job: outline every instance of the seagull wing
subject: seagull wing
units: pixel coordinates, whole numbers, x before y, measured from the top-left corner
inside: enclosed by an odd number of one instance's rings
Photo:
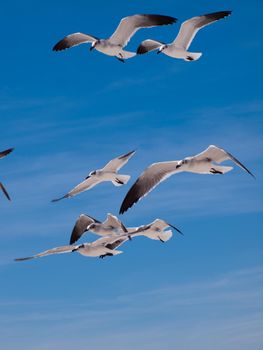
[[[15,261],[21,261],[30,260],[36,258],[38,258],[50,255],[57,254],[68,253],[73,251],[76,247],[72,246],[62,246],[54,248],[53,248],[40,253],[32,256],[30,257],[20,258],[16,258]]]
[[[129,16],[122,19],[119,24],[115,31],[109,39],[112,44],[119,45],[124,48],[128,43],[133,35],[141,28],[154,27],[156,26],[172,24],[176,22],[175,18],[168,16],[159,15],[151,14],[139,14],[137,15]]]
[[[178,229],[178,228],[173,225],[172,225],[161,219],[157,219],[150,224],[153,229],[155,227],[161,230],[163,230],[168,227],[171,227],[181,234],[183,233]]]
[[[0,158],[2,158],[6,156],[14,150],[14,148],[11,148],[0,152]]]
[[[67,36],[61,40],[56,44],[55,45],[52,50],[55,51],[60,51],[66,49],[85,43],[90,43],[95,41],[98,40],[96,37],[82,33],[78,33],[80,32],[72,34],[71,34]]]
[[[165,44],[159,41],[148,39],[143,41],[142,41],[138,48],[137,49],[136,53],[139,54],[144,54],[146,53],[157,49],[164,45],[166,45]]]
[[[106,164],[104,168],[102,169],[103,171],[112,172],[116,172],[126,164],[129,160],[135,153],[136,152],[135,150],[120,156],[116,158],[115,158]]]
[[[55,199],[52,200],[52,202],[56,202],[62,200],[62,199],[72,197],[80,193],[88,190],[95,186],[102,181],[95,177],[97,176],[88,176],[86,180],[85,180],[79,184],[66,194],[62,197]]]
[[[107,214],[107,218],[103,223],[103,225],[106,227],[110,227],[114,228],[119,229],[124,232],[128,232],[127,228],[124,225],[117,217],[109,213]]]
[[[11,201],[11,199],[7,191],[2,183],[0,181],[0,188],[3,192],[7,198],[7,199]]]
[[[175,45],[183,48],[186,50],[188,49],[198,30],[214,22],[230,15],[232,11],[221,11],[200,16],[194,17],[182,23],[180,30],[176,38],[173,43]]]
[[[217,163],[221,163],[226,160],[231,160],[237,165],[248,173],[253,177],[255,177],[240,161],[231,154],[225,150],[214,145],[210,145],[207,149],[194,157],[195,159],[200,160],[208,158],[209,159]]]
[[[70,244],[74,244],[77,240],[79,240],[82,235],[87,231],[88,231],[87,227],[91,224],[95,222],[96,223],[100,223],[99,221],[95,219],[90,216],[83,214],[81,214],[78,218],[74,226],[72,231],[70,240]]]
[[[126,195],[123,201],[119,212],[122,214],[126,211],[131,207],[143,197],[145,196],[156,187],[159,183],[163,181],[175,173],[181,170],[177,169],[178,161],[171,161],[169,162],[163,162],[155,163],[148,167],[139,177],[130,189]]]
[[[109,249],[113,250],[117,248],[127,241],[128,240],[128,236],[126,235],[121,235],[123,236],[118,236],[112,239],[109,243],[105,244],[105,247]]]

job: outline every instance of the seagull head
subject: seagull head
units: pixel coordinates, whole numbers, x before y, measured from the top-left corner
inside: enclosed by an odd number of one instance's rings
[[[92,230],[96,228],[96,223],[91,223],[87,228],[87,230]]]
[[[158,49],[157,54],[160,54],[163,50],[167,48],[167,45],[163,45]]]
[[[100,40],[95,40],[97,41],[93,41],[91,45],[90,50],[91,51],[95,48],[99,41]]]

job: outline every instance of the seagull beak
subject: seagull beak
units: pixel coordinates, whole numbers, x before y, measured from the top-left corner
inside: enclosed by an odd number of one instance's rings
[[[157,52],[157,54],[160,54],[162,51],[160,48]]]
[[[91,52],[95,47],[96,46],[91,46],[90,49]]]

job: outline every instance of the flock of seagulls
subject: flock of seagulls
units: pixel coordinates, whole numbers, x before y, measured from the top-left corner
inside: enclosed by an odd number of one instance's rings
[[[152,14],[140,14],[126,17],[122,19],[114,33],[107,39],[100,39],[91,35],[78,32],[68,35],[57,43],[53,48],[54,51],[60,51],[82,44],[87,43],[91,44],[90,51],[94,49],[104,54],[115,57],[122,62],[132,57],[158,49],[158,53],[162,53],[173,58],[183,59],[186,61],[193,61],[199,59],[203,53],[198,53],[188,52],[188,49],[198,30],[206,26],[230,15],[232,11],[220,11],[191,18],[182,23],[180,30],[175,40],[170,44],[166,44],[162,42],[150,39],[144,40],[138,47],[136,52],[122,50],[129,42],[132,37],[139,29],[167,25],[172,25],[178,20],[174,17]]]
[[[103,223],[89,216],[90,215],[81,214],[77,220],[71,234],[70,241],[70,245],[53,248],[29,257],[20,258],[14,259],[17,261],[23,261],[55,254],[60,254],[64,253],[77,252],[83,256],[105,258],[103,257],[117,255],[122,253],[122,251],[116,249],[129,240],[131,240],[135,237],[142,236],[155,240],[165,242],[172,237],[172,230],[164,231],[168,227],[172,227],[178,232],[182,234],[180,230],[174,226],[165,222],[164,220],[158,219],[151,223],[150,224],[137,227],[126,228],[122,222],[115,216],[108,214],[106,219]],[[74,245],[75,242],[80,239],[83,234],[88,231],[92,232],[102,237],[90,243],[85,243],[78,245]]]
[[[123,62],[127,59],[133,57],[137,54],[144,54],[154,50],[174,58],[190,61],[199,59],[202,53],[190,52],[188,50],[195,36],[200,29],[230,15],[232,11],[221,11],[191,18],[182,23],[178,35],[172,43],[168,44],[152,39],[142,41],[136,52],[129,52],[124,49],[134,34],[140,29],[173,24],[178,20],[174,17],[152,14],[140,14],[123,18],[113,34],[108,39],[101,39],[94,36],[82,33],[73,33],[61,40],[53,47],[53,51],[59,51],[86,43],[91,43],[90,50],[94,49],[107,55],[112,56]],[[126,227],[118,217],[108,213],[106,219],[102,222],[89,215],[81,214],[77,219],[72,230],[68,245],[53,248],[29,257],[14,259],[18,261],[23,261],[43,257],[50,255],[77,252],[83,256],[104,258],[122,253],[118,248],[126,242],[131,241],[136,237],[143,236],[149,239],[167,242],[173,235],[172,229],[181,234],[181,230],[162,219],[158,218],[151,223],[136,227]],[[229,160],[252,176],[254,176],[238,159],[222,148],[212,145],[197,155],[187,157],[181,160],[176,160],[154,163],[145,169],[128,191],[120,207],[119,214],[123,214],[136,203],[148,194],[163,181],[178,173],[185,172],[200,174],[223,175],[232,170],[232,166],[221,165],[222,162]],[[119,174],[119,170],[135,155],[136,151],[132,150],[109,161],[103,168],[91,171],[85,179],[61,197],[51,201],[53,202],[72,197],[89,190],[103,182],[110,182],[115,186],[121,186],[127,184],[131,176]],[[82,237],[90,232],[98,236],[96,240],[89,243],[76,244]],[[0,152],[0,158],[3,158],[12,152],[12,148]],[[9,201],[10,197],[1,181],[0,188]]]

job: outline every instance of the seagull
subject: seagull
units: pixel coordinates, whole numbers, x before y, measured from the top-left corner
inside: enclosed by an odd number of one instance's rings
[[[151,239],[156,240],[160,240],[161,242],[165,242],[169,240],[172,236],[173,235],[171,230],[166,231],[164,230],[168,227],[174,228],[178,233],[183,234],[179,229],[172,225],[161,219],[157,219],[152,222],[152,223],[138,227],[135,227],[127,228],[128,232],[129,233],[131,238],[138,236],[144,236]]]
[[[255,178],[253,174],[241,163],[235,157],[225,150],[214,145],[210,145],[208,148],[196,156],[188,157],[182,160],[169,161],[154,163],[147,168],[139,177],[127,193],[121,205],[119,213],[122,214],[130,208],[143,197],[147,195],[151,191],[161,182],[173,175],[180,172],[189,172],[201,174],[225,174],[234,168],[230,166],[223,166],[217,165],[226,160],[230,160],[240,167]]]
[[[122,234],[128,232],[128,231],[121,221],[116,217],[109,213],[107,215],[107,219],[102,223],[99,221],[88,215],[82,214],[79,216],[72,231],[70,240],[70,244],[74,244],[85,232],[90,231],[98,235],[105,236]]]
[[[122,251],[116,249],[129,239],[127,235],[122,236],[108,237],[102,237],[91,243],[86,243],[78,245],[70,245],[53,248],[29,257],[20,258],[16,258],[15,261],[22,261],[29,260],[46,256],[56,254],[61,254],[66,253],[77,252],[83,256],[92,257],[98,257],[103,258],[106,256],[110,256],[117,255],[123,253]]]
[[[200,29],[212,23],[230,15],[232,11],[221,11],[191,18],[182,23],[180,30],[176,38],[172,43],[168,44],[158,41],[149,39],[142,42],[137,50],[137,54],[142,54],[158,49],[158,53],[162,53],[173,58],[183,59],[186,61],[193,61],[199,59],[203,53],[189,52],[188,50],[195,36]]]
[[[80,193],[88,190],[92,188],[98,184],[102,182],[108,181],[112,182],[116,186],[120,186],[125,184],[130,180],[130,175],[122,175],[118,174],[119,169],[122,168],[135,153],[135,150],[120,156],[112,160],[105,165],[104,168],[92,171],[89,174],[84,181],[79,184],[62,197],[57,199],[52,200],[52,202],[56,202],[62,199],[72,197]]]
[[[13,148],[11,148],[0,152],[0,159],[3,158],[13,151]],[[9,195],[2,182],[0,182],[0,188],[3,192],[7,198],[8,200],[12,200],[11,199]]]
[[[122,19],[114,33],[107,39],[100,39],[94,36],[78,32],[67,36],[61,40],[53,47],[53,51],[59,51],[79,45],[85,43],[91,43],[90,51],[94,49],[103,53],[107,55],[116,57],[120,61],[124,62],[124,60],[135,56],[137,53],[123,50],[123,48],[127,45],[131,38],[139,29],[171,24],[175,23],[176,19],[172,17],[168,16],[159,15],[153,14],[136,14],[138,15],[129,16]]]

